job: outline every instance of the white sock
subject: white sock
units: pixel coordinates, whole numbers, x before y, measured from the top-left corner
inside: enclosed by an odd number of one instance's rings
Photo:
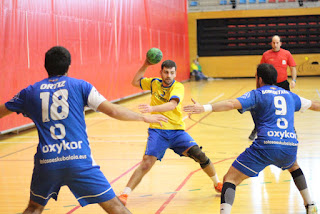
[[[226,203],[222,203],[221,205],[220,203],[220,214],[230,214],[231,212],[231,210],[232,206],[230,204]]]
[[[122,194],[127,194],[128,196],[131,192],[133,190],[129,187],[125,187]]]
[[[217,174],[217,172],[214,176],[210,177],[214,183],[215,186],[220,182],[218,177]]]
[[[300,193],[304,200],[304,205],[311,204],[314,202],[312,201],[309,193],[308,188],[305,189],[300,191]]]

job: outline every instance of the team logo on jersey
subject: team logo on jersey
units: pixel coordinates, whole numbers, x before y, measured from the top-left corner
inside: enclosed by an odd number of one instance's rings
[[[282,64],[285,65],[286,65],[286,60],[282,60]]]
[[[20,92],[16,94],[9,102],[14,102],[14,101],[19,99],[20,95]]]
[[[162,95],[161,93],[160,96],[164,97],[165,96],[165,92],[164,90]]]
[[[277,89],[274,87],[270,87],[270,89],[275,90]]]
[[[250,97],[250,92],[248,92],[244,94],[241,96],[241,98],[246,99]]]
[[[59,80],[58,78],[56,79],[50,79],[49,82],[55,82]]]

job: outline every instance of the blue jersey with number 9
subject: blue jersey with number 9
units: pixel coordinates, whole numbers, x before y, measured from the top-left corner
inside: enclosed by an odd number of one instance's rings
[[[294,112],[301,110],[301,100],[299,96],[291,92],[276,86],[265,85],[265,86],[259,88],[251,91],[236,99],[238,99],[242,106],[240,113],[247,111],[251,111],[257,130],[257,137],[253,144],[254,148],[261,148],[265,149],[270,148],[277,148],[282,147],[293,148],[296,150],[298,143],[294,127]]]
[[[94,87],[86,81],[76,79],[65,76],[51,77],[34,84],[22,90],[11,100],[5,104],[6,108],[10,110],[24,115],[32,119],[37,128],[39,137],[39,143],[37,148],[37,152],[35,156],[35,167],[51,169],[55,169],[71,167],[86,167],[96,165],[91,156],[84,115],[84,107],[88,105],[88,98]]]

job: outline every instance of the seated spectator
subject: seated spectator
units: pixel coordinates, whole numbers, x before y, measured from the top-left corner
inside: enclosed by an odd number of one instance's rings
[[[196,81],[203,80],[208,80],[208,76],[207,78],[202,72],[202,68],[197,59],[196,60],[195,58],[191,64],[190,78],[192,78],[192,76],[194,76]]]

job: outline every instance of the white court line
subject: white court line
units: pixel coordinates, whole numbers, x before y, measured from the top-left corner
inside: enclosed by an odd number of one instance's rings
[[[207,103],[212,103],[223,96],[224,96],[224,93],[221,93],[221,94],[210,101]]]
[[[319,97],[320,97],[320,94],[318,89],[316,89],[316,91]]]

